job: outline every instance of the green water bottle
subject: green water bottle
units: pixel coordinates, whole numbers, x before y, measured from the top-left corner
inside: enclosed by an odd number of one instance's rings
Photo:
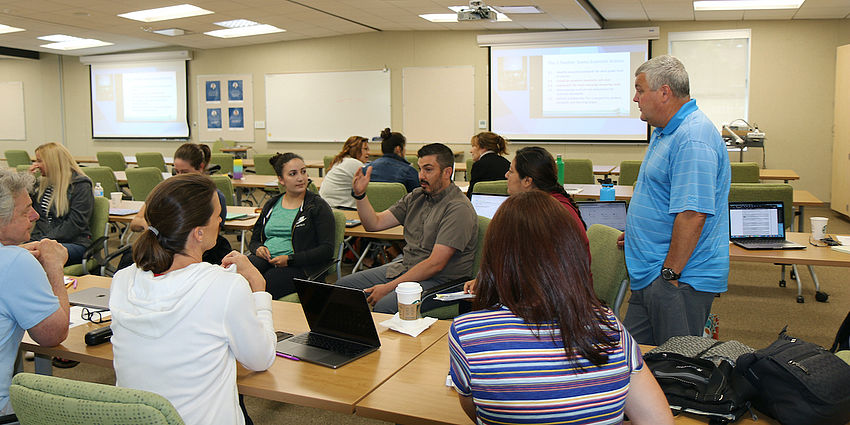
[[[557,155],[556,163],[557,167],[558,179],[559,184],[563,185],[564,183],[564,162],[563,162],[561,154]]]

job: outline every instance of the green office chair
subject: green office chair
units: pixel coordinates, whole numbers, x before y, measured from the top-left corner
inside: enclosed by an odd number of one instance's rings
[[[110,168],[114,171],[125,171],[127,167],[123,153],[119,152],[105,151],[103,152],[97,152],[96,157],[97,155],[98,162],[100,166],[105,166]]]
[[[466,170],[465,174],[464,179],[467,182],[471,180],[471,171],[474,161],[471,157],[465,160],[466,166]]]
[[[144,201],[156,185],[163,181],[163,177],[161,172],[158,168],[152,167],[143,167],[141,168],[128,168],[126,171],[127,180],[133,199],[139,201]]]
[[[637,179],[642,161],[636,160],[627,160],[620,163],[620,172],[618,180],[618,185],[630,186],[634,185]]]
[[[268,162],[273,155],[274,154],[255,154],[254,157],[254,167],[256,175],[266,175],[277,176],[273,166]]]
[[[471,276],[466,279],[462,279],[424,291],[422,295],[422,300],[434,296],[438,293],[449,292],[456,292],[462,290],[464,282],[475,278],[479,270],[483,251],[485,235],[490,222],[489,218],[478,216],[478,230],[475,254]],[[433,317],[440,319],[451,319],[464,312],[468,311],[471,306],[471,300],[460,300],[462,301],[447,304],[421,312],[422,316]]]
[[[594,290],[598,298],[611,308],[616,317],[620,317],[619,310],[625,298],[626,290],[628,286],[628,277],[623,249],[617,247],[617,240],[622,231],[600,224],[593,224],[587,230],[587,235],[590,243],[591,263],[591,268]]]
[[[64,267],[64,274],[71,276],[79,276],[91,273],[100,267],[98,274],[103,275],[107,265],[108,249],[109,223],[109,199],[102,197],[94,197],[94,203],[89,223],[92,240],[84,253],[81,264],[75,264]]]
[[[233,173],[233,162],[234,158],[232,154],[226,153],[212,153],[211,155],[210,164],[218,165],[221,167],[219,173],[224,174]]]
[[[507,180],[500,180],[498,181],[485,181],[477,182],[474,187],[474,193],[487,194],[506,195],[508,194],[507,187]]]
[[[231,179],[225,175],[211,175],[210,177],[215,184],[218,190],[219,190],[224,194],[225,198],[225,202],[227,206],[235,206],[235,197],[234,190]]]
[[[315,281],[324,280],[327,275],[335,271],[337,275],[337,280],[341,279],[341,271],[340,264],[344,250],[343,250],[346,219],[345,214],[341,211],[337,210],[333,210],[335,225],[335,242],[333,255],[333,259],[330,264],[319,272],[306,278],[309,280]],[[300,300],[297,293],[293,293],[278,299],[282,301],[298,303]]]
[[[237,142],[233,141],[219,139],[213,143],[213,145],[211,148],[211,153],[221,153],[223,148],[228,148],[235,147],[236,143]]]
[[[564,184],[595,184],[596,180],[593,173],[592,161],[588,159],[564,159]]]
[[[418,157],[415,155],[406,155],[405,158],[418,173],[420,171],[418,163]]]
[[[319,191],[315,184],[310,179],[308,186],[307,185],[307,190],[317,195]],[[285,187],[278,182],[277,187],[279,193],[285,193],[286,191]]]
[[[366,195],[375,212],[385,211],[397,202],[407,194],[406,188],[403,184],[396,182],[370,182],[367,188]],[[381,249],[390,245],[388,242],[379,240],[370,240],[362,252],[351,273],[358,271],[364,260],[372,250],[378,250],[381,254],[385,251]],[[385,258],[387,263],[390,259]]]
[[[731,169],[731,183],[760,183],[759,168],[758,164],[754,162],[742,162],[736,163],[730,163]]]
[[[10,402],[21,424],[112,424],[135,425],[177,425],[184,424],[177,411],[167,399],[155,393],[139,390],[22,372],[13,377],[9,390]]]
[[[122,192],[118,184],[113,171],[111,168],[103,166],[88,166],[86,167],[82,167],[83,172],[91,179],[93,183],[100,183],[104,190],[104,196],[108,198],[113,192]]]
[[[157,152],[142,152],[135,155],[138,167],[154,167],[159,169],[163,172],[168,172],[164,158],[162,154]]]
[[[28,168],[32,164],[30,155],[24,150],[6,150],[4,154],[8,168],[15,168],[19,165],[27,165]]]
[[[323,156],[323,173],[326,173],[330,168],[330,166],[335,156],[331,155],[327,155]]]
[[[15,168],[17,172],[21,173],[25,173],[29,172],[30,165],[22,164],[18,164]],[[33,176],[37,179],[41,177],[40,171],[39,170],[35,170],[33,174]]]

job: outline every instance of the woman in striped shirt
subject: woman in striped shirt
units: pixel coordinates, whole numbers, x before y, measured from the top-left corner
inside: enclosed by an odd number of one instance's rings
[[[468,415],[482,423],[508,424],[557,423],[584,424],[621,424],[625,412],[633,423],[672,424],[673,420],[663,394],[649,371],[644,367],[639,348],[615,316],[595,297],[581,225],[552,197],[541,191],[529,191],[509,197],[493,217],[485,238],[474,311],[456,318],[450,330],[451,376],[462,406]]]

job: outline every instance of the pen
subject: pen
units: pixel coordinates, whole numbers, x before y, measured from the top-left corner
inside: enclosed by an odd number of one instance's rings
[[[300,361],[300,359],[294,356],[278,352],[276,354],[277,356],[285,358],[296,361]]]

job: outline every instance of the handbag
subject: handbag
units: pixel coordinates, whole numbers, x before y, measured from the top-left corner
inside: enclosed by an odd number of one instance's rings
[[[757,391],[757,395],[753,400],[754,408],[776,419],[783,425],[846,424],[850,419],[850,366],[832,353],[821,347],[787,335],[787,325],[780,333],[778,339],[766,348],[740,357],[736,368]]]

